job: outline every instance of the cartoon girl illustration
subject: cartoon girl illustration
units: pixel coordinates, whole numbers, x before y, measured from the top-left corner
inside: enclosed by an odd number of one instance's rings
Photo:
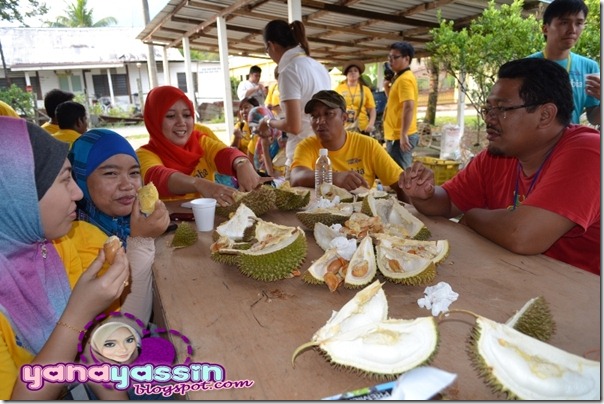
[[[130,364],[139,356],[141,344],[141,338],[137,331],[132,327],[122,322],[107,322],[100,325],[93,333],[91,339],[91,347],[95,355],[100,360],[120,364]]]

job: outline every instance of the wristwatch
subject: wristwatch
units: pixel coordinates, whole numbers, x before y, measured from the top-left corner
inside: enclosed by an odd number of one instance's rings
[[[268,116],[267,115],[264,119],[268,127],[268,128],[272,128],[270,124],[270,123],[273,118],[271,118]]]

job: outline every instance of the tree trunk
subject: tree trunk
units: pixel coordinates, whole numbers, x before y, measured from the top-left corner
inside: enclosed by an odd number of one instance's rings
[[[438,64],[433,63],[432,58],[427,58],[427,68],[430,73],[430,92],[428,97],[428,101],[426,113],[424,120],[424,122],[428,123],[433,126],[435,125],[435,120],[438,97],[439,77],[439,68]]]

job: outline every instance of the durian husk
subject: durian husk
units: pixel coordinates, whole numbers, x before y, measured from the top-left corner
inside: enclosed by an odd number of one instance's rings
[[[507,325],[525,334],[544,342],[548,341],[556,331],[556,325],[547,302],[543,296],[539,296],[531,299],[505,323]]]
[[[420,286],[429,284],[436,278],[436,264],[429,258],[407,253],[403,251],[379,243],[376,248],[376,258],[379,270],[387,280],[396,283],[413,286]]]
[[[341,203],[349,203],[355,201],[355,196],[350,192],[345,189],[332,184],[322,183],[319,189],[318,196],[322,197],[331,201],[337,196],[338,196]]]
[[[600,386],[601,380],[600,363],[567,352],[520,332],[506,325],[478,316],[468,346],[468,351],[475,367],[488,385],[496,392],[502,392],[510,399],[543,400],[600,400]]]
[[[299,209],[305,207],[310,202],[311,190],[304,188],[291,187],[289,181],[285,181],[280,187],[274,189],[275,197],[275,204],[278,209],[287,211]]]
[[[243,203],[242,202],[229,219],[218,226],[215,231],[216,236],[212,238],[216,241],[221,236],[227,237],[235,241],[248,241],[252,239],[255,233],[255,226],[257,221],[257,217],[254,212]]]
[[[291,277],[293,272],[299,268],[306,258],[307,252],[306,236],[304,230],[298,227],[283,226],[259,219],[256,228],[255,238],[256,242],[247,249],[234,252],[239,255],[236,261],[239,270],[245,275],[257,280],[268,282]]]
[[[263,215],[275,206],[275,195],[272,187],[265,185],[263,185],[253,190],[248,192],[235,191],[235,202],[228,206],[216,206],[216,214],[229,219],[231,213],[235,212],[241,203],[243,203],[252,210],[257,217],[261,217]]]
[[[239,257],[238,251],[249,249],[253,243],[249,242],[236,242],[229,238],[224,236],[219,236],[217,240],[210,246],[210,258],[215,262],[228,265],[236,265],[238,261]]]
[[[393,226],[397,229],[393,232],[386,229],[386,232],[393,234],[400,233],[405,237],[421,240],[426,240],[430,238],[431,233],[420,219],[416,217],[403,206],[399,202],[395,197],[375,199],[372,195],[368,195],[362,202],[361,212],[369,216],[379,216],[386,227],[388,225]]]
[[[333,312],[330,319],[312,336],[311,341],[298,347],[292,355],[292,364],[300,353],[311,347],[318,347],[334,366],[347,369],[373,378],[391,380],[406,371],[429,362],[437,351],[439,338],[436,323],[433,317],[427,317],[410,320],[387,319],[388,313],[388,304],[380,281],[375,281],[360,291],[337,312]]]
[[[448,240],[438,240],[434,241],[428,240],[422,240],[408,239],[390,235],[391,234],[379,233],[373,235],[376,244],[378,244],[407,253],[430,259],[437,265],[444,261],[448,256],[450,247]]]
[[[370,283],[375,278],[377,271],[377,266],[373,244],[371,236],[367,235],[360,242],[348,265],[344,281],[344,287],[351,289],[354,289],[362,287]]]
[[[190,246],[195,244],[198,240],[198,236],[197,229],[191,224],[187,222],[181,222],[178,226],[174,234],[171,244],[172,247],[177,248],[182,248]]]
[[[351,204],[345,203],[341,203],[333,207],[327,208],[318,208],[296,212],[296,216],[304,226],[310,230],[314,230],[314,225],[319,222],[329,226],[336,224],[343,224],[354,213],[354,208]]]

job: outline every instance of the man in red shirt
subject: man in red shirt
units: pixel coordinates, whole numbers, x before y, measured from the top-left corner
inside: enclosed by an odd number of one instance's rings
[[[481,112],[487,126],[488,148],[476,156],[465,169],[441,186],[435,186],[433,172],[418,162],[405,172],[399,183],[419,212],[428,215],[438,215],[451,218],[463,214],[461,222],[488,239],[515,253],[527,255],[540,253],[600,275],[600,132],[585,126],[569,124],[573,110],[572,91],[568,74],[565,69],[554,62],[545,59],[527,58],[506,63],[499,69],[498,78]]]

